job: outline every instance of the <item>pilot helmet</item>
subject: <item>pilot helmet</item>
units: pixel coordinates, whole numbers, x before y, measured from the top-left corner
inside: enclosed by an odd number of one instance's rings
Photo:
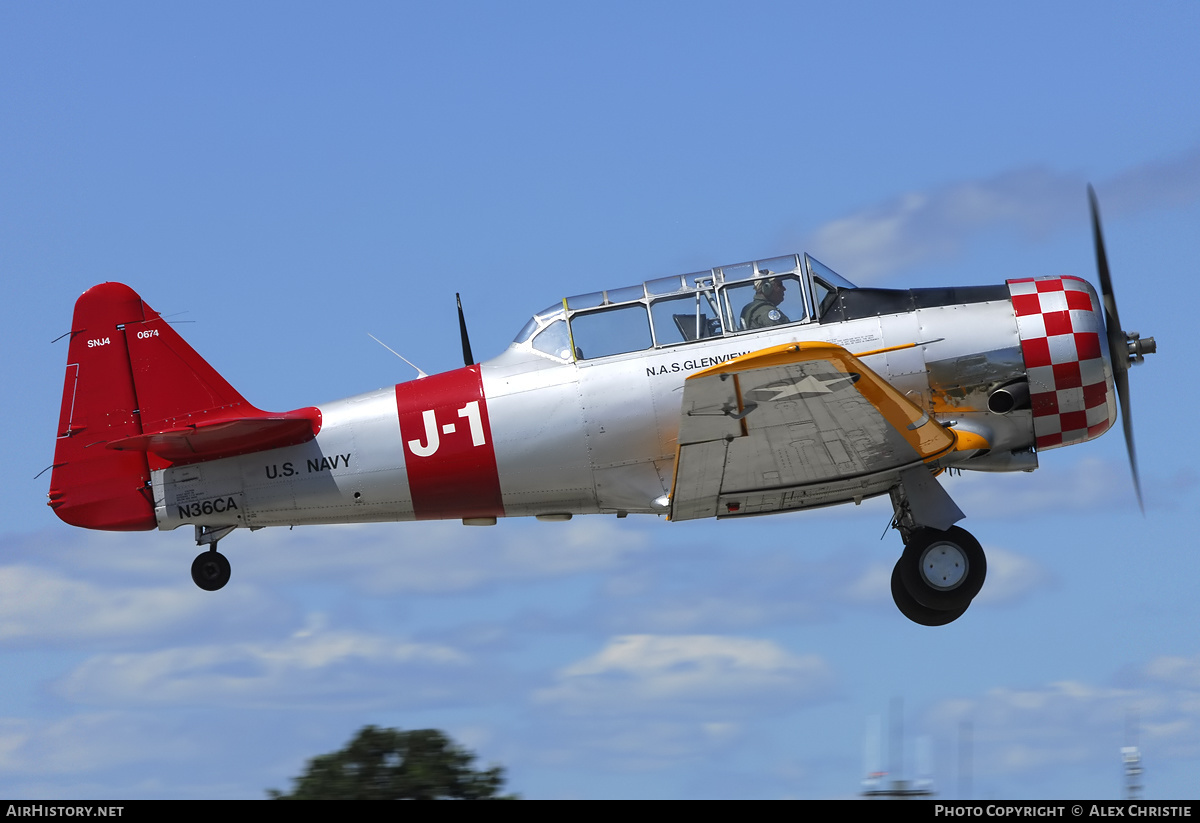
[[[766,294],[777,281],[779,278],[766,268],[758,271],[759,276],[755,281],[754,286],[756,294]]]

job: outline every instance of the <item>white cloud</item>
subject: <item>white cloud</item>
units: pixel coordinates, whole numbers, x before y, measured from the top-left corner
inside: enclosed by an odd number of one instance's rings
[[[839,269],[856,282],[869,283],[886,274],[918,264],[952,258],[972,235],[995,226],[1010,226],[1038,235],[1079,216],[1085,183],[1074,177],[1035,168],[1004,173],[988,180],[957,183],[928,192],[909,192],[881,205],[825,224],[815,232],[807,244],[818,257],[837,260]]]
[[[892,603],[891,594],[891,577],[895,562],[889,563],[873,562],[865,566],[857,577],[842,589],[843,594],[850,602],[866,604]]]
[[[322,574],[344,576],[373,595],[401,592],[436,593],[463,592],[501,583],[546,579],[609,570],[619,566],[647,543],[642,533],[596,516],[561,524],[524,521],[503,522],[493,527],[466,527],[455,521],[313,527],[296,531],[274,530],[244,537],[248,546],[257,542],[245,565],[245,574],[309,578]]]
[[[1170,656],[1163,656],[1154,659],[1145,668],[1144,673],[1147,679],[1168,686],[1191,690],[1200,690],[1200,657]]]
[[[809,701],[823,697],[834,682],[830,666],[817,655],[796,656],[769,640],[711,635],[628,635],[612,639],[602,651],[560,670],[554,686],[536,692],[536,702],[554,705],[566,712],[640,713],[686,710],[695,711],[697,705],[720,704],[720,712],[738,711],[733,706],[751,704],[758,708],[776,700]],[[714,716],[706,722],[723,720]]]
[[[1051,468],[1043,468],[1031,473],[1020,472],[1008,473],[965,472],[944,483],[945,487],[969,518],[989,517],[1004,519],[1047,512],[1077,512],[1114,509],[1123,506],[1137,508],[1128,465],[1089,457],[1077,460],[1072,464],[1057,463]]]
[[[122,641],[153,636],[212,619],[222,622],[211,614],[217,603],[194,588],[189,579],[180,580],[178,587],[111,585],[66,576],[60,572],[28,565],[0,566],[0,643],[7,645],[50,644],[63,642]],[[243,617],[261,623],[269,607],[251,590],[233,590],[220,605],[226,610],[233,610]]]
[[[393,639],[355,632],[306,629],[280,642],[249,642],[176,648],[142,653],[112,653],[93,656],[56,683],[55,690],[63,697],[81,703],[139,705],[152,704],[266,707],[327,705],[341,709],[356,705],[408,705],[436,703],[461,696],[472,688],[474,666],[464,653],[446,646]]]
[[[971,722],[975,756],[980,774],[1033,774],[1047,767],[1113,764],[1116,748],[1124,742],[1127,722],[1136,720],[1138,742],[1147,758],[1175,757],[1193,759],[1200,757],[1200,657],[1161,656],[1153,659],[1117,684],[1098,684],[1074,679],[1021,688],[997,687],[976,698],[954,698],[937,702],[926,714],[926,727],[936,729],[943,739],[955,739],[963,722]]]
[[[974,604],[998,605],[1016,602],[1028,594],[1053,583],[1050,572],[1030,557],[994,546],[984,546],[988,566],[986,581]],[[841,589],[842,594],[849,602],[866,605],[894,608],[891,592],[891,576],[895,564],[891,562],[873,562],[865,566],[855,580]]]
[[[1005,172],[984,180],[959,182],[924,192],[907,192],[887,202],[825,224],[814,232],[805,245],[821,258],[838,261],[837,268],[853,280],[865,284],[913,265],[951,259],[974,236],[990,229],[1014,229],[1032,237],[1044,236],[1066,226],[1084,225],[1086,179],[1080,175],[1035,167]],[[1200,197],[1200,148],[1194,148],[1179,155],[1137,166],[1095,186],[1109,217],[1185,205]]]
[[[678,529],[667,526],[672,542],[640,557],[628,570],[608,577],[598,609],[600,622],[613,634],[740,634],[764,626],[788,627],[828,623],[865,604],[891,606],[890,573],[902,547],[897,533],[889,541],[880,542],[874,523],[887,524],[891,513],[881,508],[869,513],[848,505],[840,508],[857,521],[853,528],[831,528],[828,521],[814,523],[811,519],[827,509],[708,526],[708,530],[685,523]]]
[[[818,655],[795,655],[770,640],[718,635],[629,635],[612,638],[600,651],[558,671],[553,685],[533,693],[536,721],[529,731],[533,756],[549,765],[584,764],[616,771],[641,773],[692,763],[706,763],[736,751],[761,730],[761,724],[830,698],[836,680],[830,666]]]
[[[555,765],[580,764],[599,765],[616,771],[641,772],[670,768],[686,762],[704,762],[739,745],[748,735],[747,727],[737,722],[667,719],[654,717],[624,718],[574,716],[566,720],[556,719],[557,734],[551,739],[541,742],[532,755],[542,762]]]
[[[1174,156],[1141,164],[1097,185],[1097,194],[1103,199],[1104,215],[1133,214],[1149,210],[1187,205],[1200,196],[1200,146]]]
[[[795,597],[782,600],[769,596],[754,599],[749,591],[712,593],[711,589],[706,592],[698,591],[667,596],[648,604],[633,614],[625,613],[616,616],[617,622],[648,627],[664,631],[694,630],[703,627],[743,627],[756,626],[789,618],[802,621],[811,618],[812,606],[795,602]]]
[[[167,581],[181,579],[190,581],[189,570],[193,558],[201,550],[193,543],[191,529],[181,529],[171,532],[146,532],[120,533],[88,530],[61,525],[28,534],[5,534],[6,559],[16,564],[33,565],[53,565],[58,568],[69,568],[94,580],[105,580],[117,585],[128,585],[151,580]]]
[[[0,718],[0,771],[9,774],[41,775],[56,774],[74,774],[105,769],[146,760],[147,751],[155,751],[158,757],[169,757],[173,747],[163,745],[164,728],[159,724],[118,712],[98,712],[71,715],[43,722],[26,719]]]
[[[973,728],[974,748],[980,774],[1033,773],[1050,764],[1065,765],[1087,762],[1103,751],[1106,738],[1109,752],[1113,751],[1123,727],[1125,712],[1135,695],[1122,689],[1097,687],[1073,681],[1062,681],[1038,687],[1022,688],[1003,687],[992,689],[979,699],[950,701],[936,705],[929,714],[945,736],[956,734],[959,722],[969,719]]]
[[[647,544],[645,529],[595,515],[560,524],[516,519],[485,528],[467,527],[456,521],[314,526],[297,529],[271,528],[253,532],[237,530],[220,542],[220,550],[229,558],[233,571],[232,583],[215,595],[201,593],[197,600],[188,569],[198,551],[190,531],[120,535],[62,528],[10,539],[5,557],[23,567],[53,566],[72,570],[71,578],[56,572],[27,572],[18,585],[40,579],[50,595],[73,585],[72,599],[95,587],[83,600],[102,599],[110,611],[121,597],[168,603],[173,598],[187,604],[218,603],[227,611],[236,597],[239,610],[248,607],[260,591],[246,591],[248,582],[264,588],[276,582],[336,579],[375,594],[462,592],[500,583],[546,579],[615,569]],[[132,583],[155,581],[162,589],[130,589]]]
[[[1052,577],[1049,571],[1030,557],[1000,548],[986,547],[987,571],[986,581],[975,602],[982,604],[995,605],[1016,602],[1032,592],[1052,584]]]

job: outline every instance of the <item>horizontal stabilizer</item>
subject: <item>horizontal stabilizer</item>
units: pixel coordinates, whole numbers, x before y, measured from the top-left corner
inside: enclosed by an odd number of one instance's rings
[[[320,429],[320,411],[312,407],[278,415],[269,415],[222,420],[211,420],[191,426],[176,429],[145,433],[112,441],[107,444],[107,448],[122,451],[136,451],[149,452],[175,464],[214,459],[294,445],[311,440]]]

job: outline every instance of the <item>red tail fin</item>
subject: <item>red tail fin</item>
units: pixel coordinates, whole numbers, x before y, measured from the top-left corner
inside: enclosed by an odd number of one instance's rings
[[[149,475],[152,469],[290,445],[312,439],[320,428],[320,413],[314,407],[273,415],[253,407],[128,286],[107,282],[84,293],[75,305],[49,503],[61,519],[73,525],[110,530],[153,529],[156,525]]]

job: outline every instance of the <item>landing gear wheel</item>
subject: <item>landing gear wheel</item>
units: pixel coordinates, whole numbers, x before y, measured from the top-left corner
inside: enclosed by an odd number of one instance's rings
[[[901,579],[901,570],[903,559],[896,564],[891,579],[891,587],[893,598],[897,607],[904,616],[917,624],[927,626],[941,626],[952,622],[966,612],[967,606],[955,609],[945,610],[937,610],[922,605],[915,600],[905,587]]]
[[[965,609],[980,590],[986,577],[986,557],[978,541],[968,532],[958,527],[953,527],[945,532],[926,528],[913,533],[897,566],[903,587],[918,604],[939,611]]]
[[[221,589],[229,580],[231,576],[231,565],[225,556],[214,549],[203,552],[196,557],[191,568],[192,579],[198,587],[206,591],[215,591]]]

